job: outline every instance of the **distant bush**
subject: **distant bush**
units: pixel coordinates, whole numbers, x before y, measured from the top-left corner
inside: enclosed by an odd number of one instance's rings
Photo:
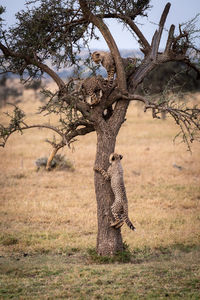
[[[56,169],[60,170],[64,170],[65,169],[70,171],[74,171],[74,167],[71,161],[67,159],[66,159],[64,155],[56,154],[51,163],[51,168],[50,170]],[[35,162],[35,163],[37,167],[37,171],[40,171],[38,170],[42,169],[44,170],[46,167],[48,159],[47,157],[41,157],[43,158],[38,158]]]

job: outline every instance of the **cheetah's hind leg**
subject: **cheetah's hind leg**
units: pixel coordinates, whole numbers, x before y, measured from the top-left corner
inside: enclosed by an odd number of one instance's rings
[[[124,223],[124,221],[119,219],[118,220],[114,220],[116,221],[110,223],[110,226],[116,228],[116,229],[122,227],[122,226]]]
[[[124,225],[124,221],[122,219],[115,227],[116,229],[120,228]]]
[[[110,224],[111,227],[120,228],[124,223],[124,221],[122,217],[123,209],[123,207],[120,207],[120,210],[118,206],[119,206],[117,202],[116,204],[116,200],[111,207],[111,211],[115,221]]]

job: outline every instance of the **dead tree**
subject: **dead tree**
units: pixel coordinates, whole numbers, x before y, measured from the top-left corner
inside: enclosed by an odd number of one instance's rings
[[[155,67],[166,62],[173,61],[183,62],[199,74],[198,66],[194,61],[195,56],[199,53],[192,41],[192,36],[196,30],[187,30],[190,26],[179,27],[179,34],[175,36],[175,26],[172,24],[168,32],[168,37],[164,51],[160,52],[159,47],[164,26],[170,7],[170,2],[166,5],[161,16],[160,21],[150,44],[146,39],[135,22],[136,16],[145,16],[147,11],[150,7],[148,0],[128,1],[98,1],[98,5],[93,1],[80,0],[76,1],[64,1],[49,0],[40,2],[40,7],[18,13],[18,25],[6,31],[2,29],[0,46],[1,54],[0,62],[2,72],[13,72],[19,74],[26,81],[40,77],[46,72],[56,83],[59,90],[54,94],[46,91],[50,98],[49,102],[40,109],[50,114],[57,113],[61,115],[59,128],[45,124],[29,124],[25,119],[25,115],[18,107],[14,107],[14,113],[10,116],[10,123],[7,127],[2,125],[0,129],[2,142],[0,146],[4,146],[9,136],[14,132],[36,127],[46,127],[57,133],[60,138],[59,142],[51,142],[53,149],[49,161],[49,166],[51,159],[59,149],[71,143],[78,136],[88,134],[94,130],[97,135],[97,141],[96,158],[94,164],[104,169],[108,168],[110,154],[115,151],[116,138],[125,118],[130,101],[139,101],[144,103],[144,111],[151,110],[153,118],[159,118],[160,113],[167,112],[180,127],[184,139],[188,144],[195,138],[194,134],[200,129],[199,120],[200,109],[196,108],[178,107],[175,102],[166,98],[161,101],[154,101],[148,96],[143,96],[136,93],[137,87]],[[72,87],[73,80],[66,84],[50,66],[45,63],[49,58],[58,68],[63,65],[67,66],[78,65],[79,61],[78,54],[81,50],[81,44],[88,45],[90,40],[95,37],[94,29],[97,27],[103,36],[114,59],[116,70],[116,79],[112,88],[106,90],[98,104],[92,107],[81,98],[80,91],[75,91]],[[102,176],[95,172],[94,178],[97,206],[98,225],[97,244],[97,251],[99,255],[110,255],[123,250],[123,243],[120,229],[115,229],[110,226],[111,213],[110,208],[113,202],[113,195],[109,181],[105,182]],[[140,64],[127,74],[124,67],[122,58],[114,39],[104,21],[109,18],[116,19],[129,28],[138,39],[141,51],[144,57]]]

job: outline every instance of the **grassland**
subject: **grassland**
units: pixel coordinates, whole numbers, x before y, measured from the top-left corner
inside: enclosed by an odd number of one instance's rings
[[[34,163],[37,158],[50,154],[50,145],[44,142],[46,138],[52,138],[52,133],[45,130],[28,130],[22,135],[17,133],[10,137],[4,149],[0,149],[0,266],[0,298],[29,299],[190,299],[199,299],[200,295],[200,168],[200,152],[199,144],[195,142],[192,147],[192,154],[188,152],[185,144],[172,141],[178,130],[173,120],[153,120],[150,113],[143,113],[141,108],[131,104],[127,115],[127,119],[120,132],[117,143],[116,151],[123,154],[123,165],[129,205],[129,216],[138,230],[134,233],[126,227],[122,228],[123,238],[129,246],[130,262],[125,264],[97,261],[90,250],[95,248],[97,231],[96,208],[93,179],[93,166],[96,144],[95,132],[78,140],[74,145],[72,150],[66,148],[60,152],[73,163],[75,171],[56,170],[51,172],[37,171]],[[40,116],[35,114],[40,103],[30,91],[25,91],[21,105],[31,122],[41,122]],[[193,101],[199,102],[200,96],[195,95]],[[44,121],[56,122],[47,116]],[[4,117],[1,112],[0,117],[4,122]]]

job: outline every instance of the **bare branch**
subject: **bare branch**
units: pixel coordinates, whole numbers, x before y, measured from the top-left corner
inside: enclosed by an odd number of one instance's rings
[[[46,168],[46,170],[50,170],[51,168],[51,163],[58,151],[65,146],[65,142],[64,144],[62,140],[61,142],[57,144],[54,142],[47,141],[52,145],[53,148],[49,157],[47,161]]]
[[[91,132],[95,131],[94,127],[93,125],[89,125],[82,128],[76,129],[75,129],[70,132],[66,135],[66,139],[68,143],[69,144],[71,140],[75,138],[76,136],[85,135]]]
[[[165,50],[164,52],[168,54],[171,47],[173,41],[174,35],[175,26],[172,24],[170,28],[167,41],[166,45]]]
[[[150,48],[150,45],[147,40],[144,36],[143,34],[138,27],[133,21],[130,16],[119,14],[106,14],[102,16],[104,17],[102,18],[114,18],[123,20],[133,31],[137,36],[139,38],[139,42],[142,48],[141,49],[142,52],[146,54],[147,54]]]
[[[164,26],[167,16],[168,15],[171,4],[169,3],[167,3],[165,7],[161,17],[160,20],[159,24],[159,28],[158,32],[157,29],[153,37],[151,47],[152,45],[152,50],[150,58],[153,60],[156,60],[156,58],[158,51],[162,34]]]

